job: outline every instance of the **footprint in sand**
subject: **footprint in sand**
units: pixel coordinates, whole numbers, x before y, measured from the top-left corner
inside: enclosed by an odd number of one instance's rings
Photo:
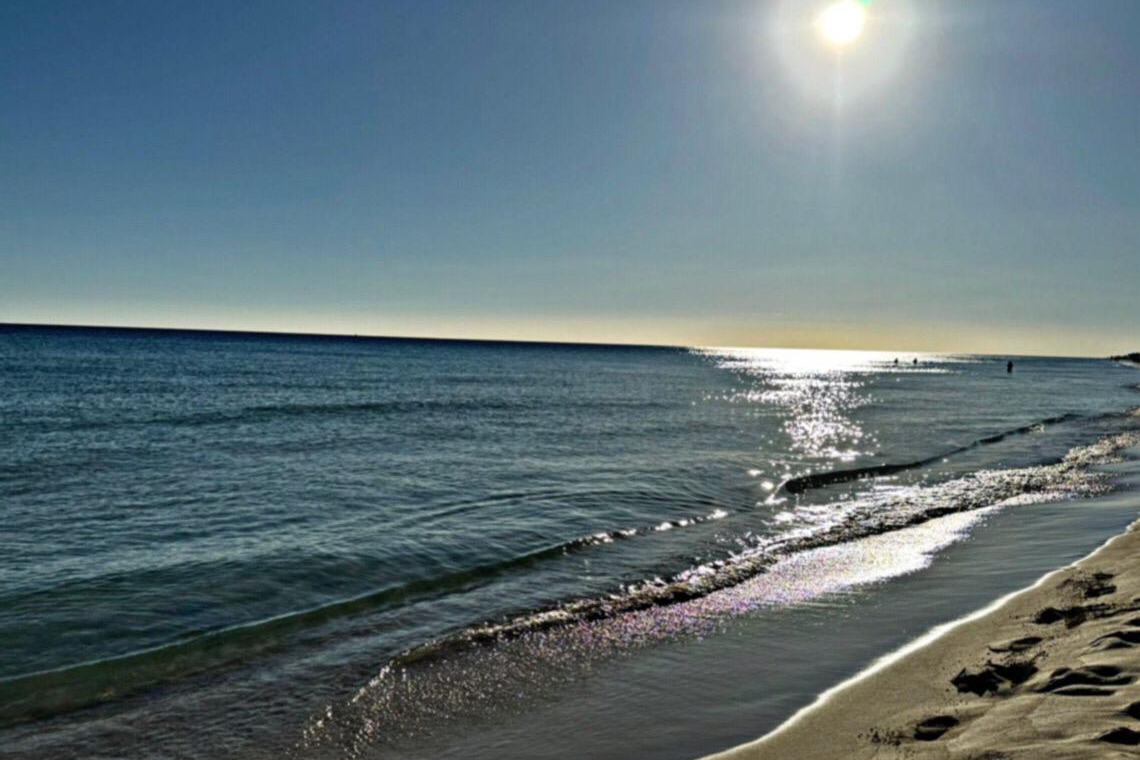
[[[1090,697],[1113,696],[1115,691],[1108,689],[1095,687],[1081,686],[1071,686],[1051,692],[1054,696],[1085,697]]]
[[[948,715],[939,715],[927,719],[917,724],[914,734],[915,739],[921,741],[935,741],[952,728],[960,724],[958,719]]]
[[[975,674],[963,669],[950,681],[960,693],[971,693],[980,696],[996,691],[1007,683],[1012,687],[1020,685],[1037,673],[1037,667],[1030,662],[1012,662],[1005,664],[999,664],[987,661],[985,667]]]
[[[996,644],[989,645],[988,648],[991,652],[998,653],[1017,653],[1025,651],[1037,645],[1042,641],[1042,637],[1030,636]]]
[[[1103,650],[1130,648],[1137,644],[1140,644],[1140,631],[1121,630],[1108,633],[1099,637],[1092,642],[1090,646]]]
[[[1140,732],[1124,727],[1118,727],[1107,732],[1098,737],[1099,741],[1123,745],[1135,746],[1140,745]]]
[[[1140,720],[1140,702],[1134,702],[1124,709],[1125,714],[1134,719]]]
[[[1116,586],[1108,582],[1113,578],[1114,574],[1098,572],[1088,576],[1079,576],[1067,579],[1058,586],[1063,589],[1073,589],[1080,593],[1087,599],[1095,598],[1113,593],[1117,590]]]
[[[1122,674],[1121,668],[1108,665],[1092,665],[1074,670],[1067,668],[1060,668],[1051,674],[1047,683],[1037,691],[1041,693],[1050,693],[1062,696],[1107,696],[1113,694],[1113,691],[1104,687],[1130,684],[1134,679],[1130,676]]]
[[[1050,607],[1039,610],[1033,621],[1038,624],[1047,625],[1063,621],[1067,628],[1073,628],[1081,625],[1091,618],[1104,617],[1113,613],[1110,605],[1104,604],[1076,606],[1061,609]]]

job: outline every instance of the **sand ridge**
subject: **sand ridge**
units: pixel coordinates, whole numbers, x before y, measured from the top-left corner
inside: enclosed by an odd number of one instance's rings
[[[1140,757],[1140,527],[1138,522],[1082,561],[1057,571],[981,615],[949,628],[936,639],[843,686],[766,737],[708,758],[714,760],[873,758],[1004,760]]]

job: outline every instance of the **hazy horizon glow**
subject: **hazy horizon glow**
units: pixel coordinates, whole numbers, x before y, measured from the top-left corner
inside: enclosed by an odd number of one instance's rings
[[[9,2],[0,11],[0,103],[6,116],[0,129],[0,321],[467,338],[1096,356],[1135,350],[1140,319],[1140,106],[1132,73],[1140,69],[1140,48],[1129,31],[1140,24],[1140,5],[1124,0],[1081,6],[1050,0],[950,3],[933,0],[839,0],[867,14],[838,25],[839,47],[820,37],[819,18],[836,0],[639,0],[556,4],[427,0],[413,4],[267,2],[190,4]]]
[[[616,324],[611,320],[575,318],[552,324],[533,324],[504,320],[409,320],[385,319],[374,322],[335,315],[307,315],[253,311],[163,319],[125,316],[115,321],[86,320],[87,311],[76,318],[6,320],[18,324],[159,329],[207,330],[391,338],[410,338],[661,346],[713,349],[806,350],[965,355],[1102,357],[1123,352],[1118,346],[1129,344],[1128,334],[1121,334],[1114,343],[1111,336],[1098,336],[1093,340],[1076,330],[1058,335],[1043,336],[1031,329],[1011,329],[998,335],[984,328],[962,326],[948,334],[861,323],[851,324],[769,327],[762,331],[750,331],[735,324],[694,321],[628,320]],[[1084,352],[1060,352],[1054,347],[1065,343],[1087,347]]]

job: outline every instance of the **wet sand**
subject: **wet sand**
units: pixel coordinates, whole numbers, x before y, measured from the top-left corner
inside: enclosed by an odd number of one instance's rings
[[[712,756],[707,760],[738,760],[858,758],[963,758],[1003,760],[1140,756],[1140,525],[1138,521],[1085,559],[1046,576],[1032,587],[1003,599],[968,618],[939,628],[825,694],[774,732],[754,742]]]

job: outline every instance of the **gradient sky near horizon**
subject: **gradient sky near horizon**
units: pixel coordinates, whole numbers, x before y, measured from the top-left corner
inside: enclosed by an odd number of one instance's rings
[[[0,322],[137,325],[459,337],[1097,355],[1140,348],[1140,4],[1132,0],[873,0],[865,35],[841,53],[824,43],[810,23],[821,3],[804,0],[381,0],[338,2],[9,2],[0,15]]]

